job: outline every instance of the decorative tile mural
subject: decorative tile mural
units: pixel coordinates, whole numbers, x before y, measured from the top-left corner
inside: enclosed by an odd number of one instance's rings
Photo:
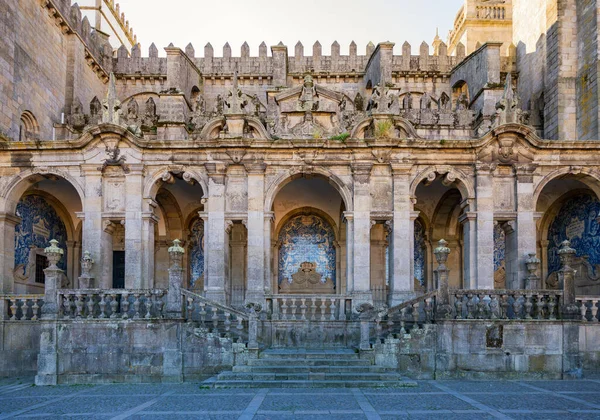
[[[292,275],[298,271],[302,262],[312,262],[316,264],[316,271],[321,274],[323,283],[329,277],[335,285],[336,279],[336,250],[334,245],[335,237],[332,226],[326,221],[317,215],[300,215],[292,218],[283,226],[279,234],[280,249],[278,259],[279,284],[286,279],[291,282]]]
[[[424,287],[426,283],[426,268],[425,255],[426,251],[425,236],[425,231],[423,226],[419,220],[415,220],[414,225],[414,276],[419,282]]]
[[[198,279],[204,275],[204,222],[202,219],[198,219],[191,225],[191,242],[192,248],[190,253],[191,279],[190,289],[192,288]]]
[[[494,270],[495,272],[500,269],[505,267],[505,252],[506,236],[503,228],[497,223],[494,227]]]
[[[21,219],[21,223],[15,227],[15,267],[22,264],[27,269],[29,262],[29,256],[31,245],[40,248],[48,248],[50,239],[56,239],[59,243],[59,247],[66,251],[58,266],[65,271],[67,266],[66,244],[67,236],[65,224],[58,215],[56,211],[43,197],[36,195],[28,195],[21,198],[16,208],[17,214]]]
[[[561,242],[568,239],[571,243],[571,247],[575,249],[577,257],[588,256],[588,260],[592,267],[600,263],[600,225],[596,219],[599,215],[600,211],[600,203],[598,199],[588,194],[582,194],[566,201],[562,206],[550,226],[548,234],[549,245],[548,246],[548,273],[551,274],[560,269],[560,262],[558,252]]]

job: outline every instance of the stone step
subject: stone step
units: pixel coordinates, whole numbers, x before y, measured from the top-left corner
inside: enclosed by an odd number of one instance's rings
[[[385,368],[372,365],[370,366],[333,366],[329,365],[321,366],[291,365],[261,365],[257,366],[233,366],[233,372],[244,372],[267,373],[380,373],[393,372],[392,369]]]
[[[340,360],[355,360],[359,359],[359,354],[352,350],[348,349],[334,349],[330,350],[322,349],[312,350],[314,349],[306,350],[269,349],[261,353],[260,358],[285,359],[325,359],[334,358]]]
[[[210,386],[217,388],[390,388],[413,387],[418,385],[414,382],[404,380],[382,381],[357,381],[313,380],[289,380],[277,381],[241,380],[224,380],[210,383]]]
[[[267,373],[245,372],[223,372],[217,376],[219,381],[243,380],[262,381],[302,381],[307,380],[330,381],[360,382],[367,381],[397,381],[403,378],[396,373],[317,373],[313,372],[307,373]]]
[[[321,359],[306,359],[302,360],[302,364],[306,366],[371,366],[372,364],[371,360],[361,359],[344,359],[330,358],[328,359],[325,358]],[[261,358],[248,360],[248,366],[290,366],[297,365],[299,359],[281,358],[262,358],[262,355]]]

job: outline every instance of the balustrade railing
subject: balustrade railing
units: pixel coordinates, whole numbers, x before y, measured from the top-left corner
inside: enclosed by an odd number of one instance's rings
[[[244,331],[247,331],[249,315],[234,308],[223,305],[205,298],[202,296],[190,291],[181,289],[185,306],[184,319],[188,322],[198,322],[200,326],[209,329],[211,332],[221,334],[234,334],[238,336],[242,336]]]
[[[450,303],[454,309],[453,319],[500,319],[523,320],[555,320],[559,318],[559,310],[561,303],[562,291],[548,290],[450,290]]]
[[[478,19],[499,20],[505,20],[507,17],[506,7],[499,5],[495,6],[477,6],[476,11],[476,16]]]
[[[342,321],[349,320],[351,316],[352,298],[344,295],[304,295],[280,294],[266,296],[267,306],[267,314],[273,320],[329,321]]]
[[[0,295],[0,299],[5,307],[2,314],[1,319],[13,321],[37,321],[41,316],[41,307],[43,306],[44,298],[44,294],[7,294],[5,295]]]
[[[599,310],[600,296],[577,296],[576,299],[581,311],[581,320],[585,322],[599,322]]]
[[[59,317],[63,319],[117,319],[164,319],[166,290],[158,289],[138,290],[112,289],[103,290],[97,289],[82,289],[80,290],[58,290]]]
[[[431,324],[434,320],[436,304],[437,291],[434,291],[384,310],[378,312],[374,320],[376,325],[375,331],[376,337],[380,339],[392,335],[403,335],[408,333],[415,329],[420,329],[426,324]]]

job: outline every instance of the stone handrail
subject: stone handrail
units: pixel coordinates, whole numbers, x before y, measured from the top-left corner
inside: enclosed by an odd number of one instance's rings
[[[129,290],[125,289],[80,289],[68,290],[58,290],[59,318],[64,319],[77,318],[100,319],[160,319],[164,317],[166,290],[162,289]]]
[[[576,301],[580,307],[581,313],[581,320],[585,322],[599,322],[599,308],[600,296],[576,296]]]
[[[188,290],[182,289],[181,292],[185,300],[186,308],[186,314],[185,318],[188,320],[193,319],[190,315],[190,311],[195,312],[196,309],[201,308],[208,308],[235,316],[245,320],[249,319],[248,314],[231,307],[219,303],[206,298],[198,294]]]
[[[558,290],[497,290],[450,290],[450,303],[454,310],[450,319],[471,319],[538,320],[555,320],[559,318],[559,309],[562,303],[563,292]]]
[[[477,19],[494,20],[507,20],[507,11],[505,6],[501,5],[495,5],[493,6],[476,6],[476,15]]]
[[[375,316],[374,321],[376,325],[375,336],[379,339],[395,334],[403,335],[414,329],[418,329],[425,324],[431,324],[434,320],[437,296],[437,290],[436,290],[407,301],[390,308],[381,311]]]
[[[0,320],[21,321],[38,321],[41,315],[41,307],[43,306],[44,298],[44,294],[4,294],[0,296],[0,307],[1,309]]]
[[[346,321],[351,314],[348,308],[351,308],[352,297],[346,295],[324,294],[304,295],[306,294],[276,294],[276,295],[266,295],[267,307],[267,315],[274,320],[294,320],[327,321]]]

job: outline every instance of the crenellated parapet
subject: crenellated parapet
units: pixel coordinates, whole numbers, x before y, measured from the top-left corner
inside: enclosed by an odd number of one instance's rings
[[[106,35],[93,29],[87,17],[83,17],[80,9],[77,3],[71,4],[71,0],[41,0],[41,6],[45,8],[50,16],[54,19],[57,26],[59,26],[64,34],[76,34],[85,47],[85,59],[87,63],[98,76],[106,82],[112,69],[112,48]]]

